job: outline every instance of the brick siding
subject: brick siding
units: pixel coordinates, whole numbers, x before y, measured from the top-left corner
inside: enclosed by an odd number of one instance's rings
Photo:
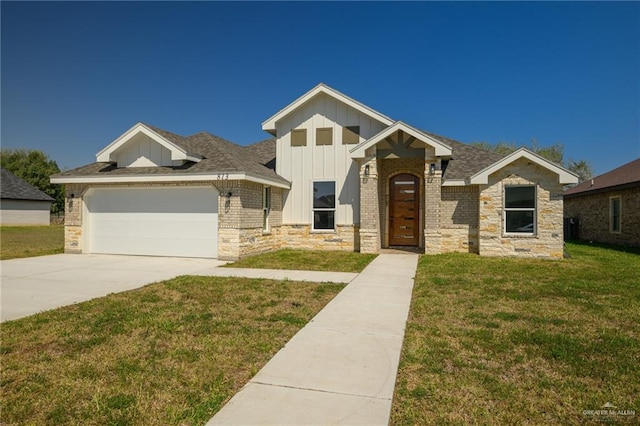
[[[586,194],[574,197],[568,197],[564,199],[564,216],[568,218],[575,218],[579,219],[578,238],[583,240],[614,244],[634,246],[640,246],[640,187],[636,187],[593,194]],[[619,233],[610,231],[610,198],[619,196],[621,201],[621,228]]]

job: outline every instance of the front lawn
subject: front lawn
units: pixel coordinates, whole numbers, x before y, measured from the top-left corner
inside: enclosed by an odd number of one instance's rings
[[[567,244],[571,259],[556,261],[486,258],[473,255],[455,254],[422,257],[419,264],[394,397],[391,423],[395,425],[440,424],[579,424],[601,422],[638,423],[640,415],[640,250],[622,250],[578,244]],[[607,410],[607,416],[592,412]]]
[[[372,254],[365,254],[347,251],[321,251],[283,249],[276,251],[249,257],[227,265],[227,267],[272,269],[295,270],[330,271],[335,272],[360,272],[377,256]]]
[[[112,295],[3,324],[0,351],[2,368],[0,408],[2,425],[44,424],[73,424],[92,425],[115,424],[163,425],[174,424],[204,424],[303,326],[342,289],[342,285],[248,279],[184,276],[136,290]]]
[[[62,253],[64,250],[64,225],[52,225],[50,226],[4,226],[0,227],[0,260],[38,256]]]

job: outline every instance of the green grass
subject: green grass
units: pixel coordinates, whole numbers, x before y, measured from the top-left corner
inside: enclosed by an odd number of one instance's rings
[[[62,253],[64,250],[64,225],[53,225],[51,226],[4,226],[0,227],[0,260],[16,258],[30,257]]]
[[[0,406],[3,425],[43,424],[113,425],[120,424],[164,425],[169,424],[203,424],[216,412],[306,323],[344,287],[339,285],[248,279],[182,276],[133,291],[120,293],[3,324],[0,351],[2,368]]]
[[[277,251],[249,257],[227,265],[227,267],[272,269],[296,270],[332,271],[337,272],[361,272],[377,255],[363,254],[355,252],[339,251],[319,251],[282,249]]]
[[[621,423],[638,423],[640,408],[640,250],[575,244],[567,244],[571,259],[556,261],[485,258],[472,255],[454,254],[422,257],[419,263],[394,398],[391,423],[395,425],[438,424],[582,424],[602,420]],[[636,410],[636,416],[599,418],[586,416],[583,410],[600,410],[608,401],[621,410]]]

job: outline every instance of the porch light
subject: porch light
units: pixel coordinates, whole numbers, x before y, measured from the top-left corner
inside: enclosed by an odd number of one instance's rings
[[[365,177],[368,177],[370,174],[370,165],[368,164],[366,165],[365,166],[364,173]]]
[[[435,174],[436,169],[436,165],[435,163],[431,163],[429,167],[429,174],[433,175],[434,174]]]

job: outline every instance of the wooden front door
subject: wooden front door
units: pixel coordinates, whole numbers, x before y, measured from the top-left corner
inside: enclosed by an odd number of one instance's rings
[[[399,174],[390,179],[390,210],[389,217],[390,227],[389,244],[399,246],[418,246],[419,242],[419,178],[409,174]]]

